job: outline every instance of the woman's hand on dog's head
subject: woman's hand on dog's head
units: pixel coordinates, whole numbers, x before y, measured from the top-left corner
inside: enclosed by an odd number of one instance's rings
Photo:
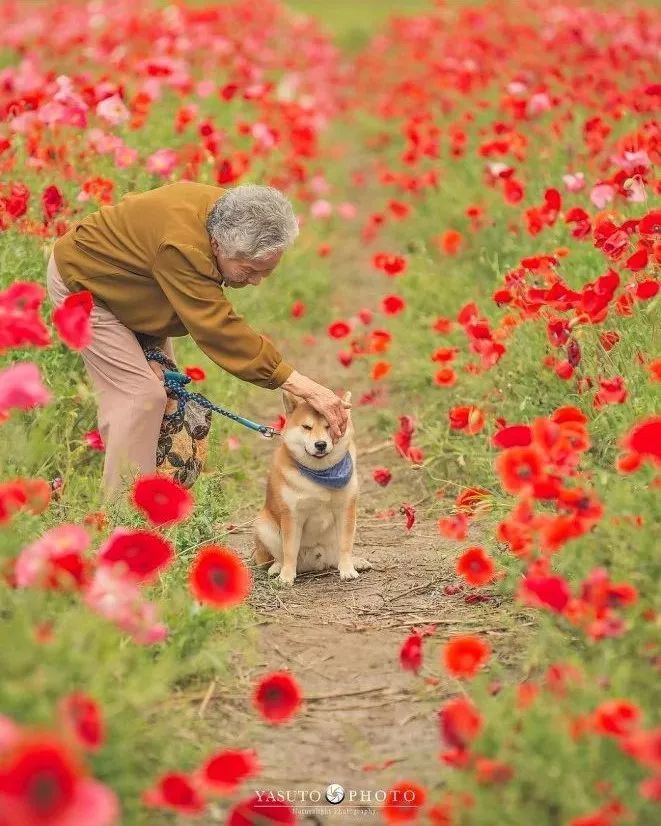
[[[305,400],[319,413],[326,418],[329,425],[331,438],[336,443],[345,433],[348,422],[348,415],[347,410],[351,408],[350,394],[345,394],[344,399],[337,396],[335,392],[294,370],[287,381],[282,385],[282,389]]]

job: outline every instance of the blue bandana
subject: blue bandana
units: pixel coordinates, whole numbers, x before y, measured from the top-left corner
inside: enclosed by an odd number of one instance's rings
[[[351,479],[353,472],[353,462],[350,454],[348,451],[338,463],[324,470],[315,470],[296,462],[296,464],[303,475],[320,485],[330,488],[337,489],[344,487]]]

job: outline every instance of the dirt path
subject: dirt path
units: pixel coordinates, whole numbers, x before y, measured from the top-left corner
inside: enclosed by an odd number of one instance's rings
[[[337,824],[354,815],[365,823],[380,823],[376,793],[405,778],[436,785],[443,770],[437,758],[440,746],[436,714],[443,698],[462,690],[442,674],[438,653],[443,638],[471,629],[500,636],[499,622],[507,622],[494,605],[466,606],[464,593],[446,595],[444,587],[458,582],[453,566],[458,546],[439,537],[434,517],[424,515],[434,501],[421,485],[420,473],[396,455],[393,444],[383,445],[383,437],[374,430],[379,410],[363,405],[353,411],[359,449],[358,468],[362,487],[355,550],[375,566],[354,581],[341,583],[337,573],[300,575],[291,589],[269,580],[264,571],[256,571],[252,603],[258,623],[246,631],[251,642],[249,655],[237,655],[235,688],[209,703],[205,713],[209,723],[231,732],[237,746],[256,748],[263,770],[250,789],[297,792],[320,792],[325,811],[300,816],[300,823]],[[245,703],[255,680],[272,670],[291,670],[301,685],[305,699],[303,711],[287,726],[270,726],[257,721]],[[365,253],[350,242],[344,253],[349,269],[344,286],[332,298],[334,317],[347,318],[362,306],[375,307],[388,285],[356,262],[365,261]],[[314,350],[316,378],[339,390],[339,384],[352,390],[355,402],[367,388],[364,364],[345,372],[336,361],[336,344],[321,334]],[[399,667],[399,649],[411,628],[437,624],[437,633],[427,641],[429,682]],[[377,487],[370,474],[380,464],[393,467],[395,479],[385,490]],[[249,530],[231,537],[231,545],[248,561],[253,547]],[[330,783],[339,783],[346,789],[345,801],[334,809],[323,797]],[[410,532],[398,507],[405,502],[417,505],[418,521]],[[269,450],[255,455],[255,479],[263,480],[269,463]],[[295,364],[305,345],[289,345],[286,354]],[[378,518],[379,511],[395,508],[392,519]],[[235,522],[249,521],[255,514],[247,509]],[[389,401],[389,409],[406,411],[406,404]],[[310,350],[299,363],[311,364]],[[249,491],[261,501],[263,492]]]

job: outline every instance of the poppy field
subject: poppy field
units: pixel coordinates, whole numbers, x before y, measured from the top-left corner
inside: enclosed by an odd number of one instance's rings
[[[346,4],[233,0],[222,4],[112,1],[23,4],[0,0],[0,826],[306,823],[297,800],[257,794],[276,773],[274,753],[257,745],[270,737],[291,750],[305,718],[313,750],[337,762],[337,774],[323,782],[344,782],[345,746],[328,746],[324,732],[343,723],[342,709],[313,725],[308,715],[324,697],[310,695],[296,642],[278,661],[263,657],[256,640],[272,606],[304,624],[299,646],[312,645],[333,602],[351,593],[336,575],[279,588],[249,561],[249,523],[260,507],[271,444],[227,421],[214,421],[206,469],[190,492],[161,477],[139,478],[123,498],[104,504],[99,487],[104,447],[79,351],[90,341],[91,293],[78,293],[54,312],[45,290],[45,267],[54,241],[78,218],[125,195],[182,179],[229,186],[250,182],[275,185],[292,199],[302,234],[267,284],[229,296],[251,325],[269,337],[300,372],[352,397],[361,479],[358,530],[367,557],[373,524],[384,538],[385,562],[360,577],[389,603],[388,570],[398,569],[420,611],[388,615],[392,637],[376,634],[387,613],[373,612],[372,639],[384,672],[425,704],[399,707],[383,726],[401,745],[360,766],[362,788],[383,788],[362,822],[476,826],[645,826],[657,822],[661,788],[659,564],[661,437],[660,387],[661,151],[660,19],[653,3],[520,1],[391,3],[392,17]],[[245,384],[216,368],[187,337],[174,342],[178,366],[209,399],[278,428],[284,424],[280,394]],[[427,583],[413,565],[418,541],[431,548],[435,577]],[[341,649],[354,630],[337,625],[328,632]],[[423,739],[406,734],[412,719],[426,731]]]

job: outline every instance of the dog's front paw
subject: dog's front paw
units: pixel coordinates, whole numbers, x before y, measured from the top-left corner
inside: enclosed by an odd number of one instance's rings
[[[282,563],[278,561],[274,561],[270,566],[268,570],[268,576],[271,577],[277,576],[281,572]]]
[[[290,570],[284,567],[280,572],[278,579],[281,583],[291,586],[294,584],[296,574],[296,570]]]
[[[353,562],[354,568],[358,571],[362,571],[367,570],[372,568],[372,565],[367,559],[358,557],[354,557]]]
[[[355,579],[359,577],[359,573],[352,564],[348,564],[339,567],[340,579],[343,581]]]

